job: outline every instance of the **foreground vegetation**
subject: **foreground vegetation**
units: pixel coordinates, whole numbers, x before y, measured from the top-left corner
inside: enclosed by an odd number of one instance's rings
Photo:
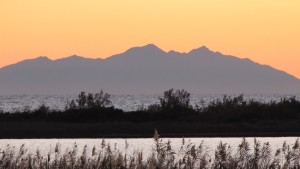
[[[187,136],[288,136],[299,136],[300,130],[300,101],[294,97],[288,98],[284,98],[279,101],[272,101],[268,103],[264,103],[253,100],[246,101],[242,95],[235,97],[224,96],[223,99],[210,102],[207,106],[192,106],[190,102],[190,94],[184,90],[176,90],[170,89],[159,99],[159,103],[151,105],[148,107],[140,107],[137,111],[125,112],[122,110],[114,108],[110,99],[110,95],[102,91],[96,94],[81,92],[76,100],[72,100],[63,111],[59,110],[50,110],[47,106],[43,105],[35,110],[23,109],[25,110],[13,113],[0,111],[0,128],[1,126],[0,138],[14,138],[65,137],[150,137],[153,129],[157,128],[165,135],[170,137]]]
[[[300,168],[300,149],[298,138],[293,145],[288,145],[284,142],[281,148],[273,153],[270,147],[270,143],[261,143],[255,139],[252,148],[249,144],[246,139],[242,139],[238,147],[234,148],[227,144],[220,142],[215,149],[214,156],[209,150],[202,141],[200,144],[194,144],[182,138],[182,144],[179,150],[174,149],[170,141],[164,142],[159,136],[157,132],[154,133],[154,143],[152,147],[152,152],[146,153],[142,151],[128,152],[128,147],[133,145],[128,145],[126,140],[124,150],[117,149],[116,145],[112,146],[103,139],[99,146],[94,146],[90,153],[87,148],[86,144],[80,154],[76,142],[72,148],[68,148],[64,151],[61,150],[60,144],[56,144],[53,150],[44,155],[37,149],[35,154],[28,154],[25,145],[20,146],[18,152],[14,147],[8,146],[1,151],[0,158],[0,168],[9,169],[21,168],[40,169],[50,169],[54,168],[67,169],[103,169],[128,168],[141,169],[145,168],[162,169],[188,169],[197,168],[204,169],[208,168],[217,169],[259,169],[272,168],[277,169]]]

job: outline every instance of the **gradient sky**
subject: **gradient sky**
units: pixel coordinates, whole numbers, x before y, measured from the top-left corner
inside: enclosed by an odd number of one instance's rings
[[[224,54],[229,54],[244,58],[249,58],[262,64],[267,64],[278,69],[283,70],[300,78],[300,0],[294,0],[177,0],[60,0],[0,0],[0,67],[26,59],[44,56],[54,59],[65,57],[75,54],[92,58],[104,58],[116,53],[120,53],[131,47],[153,43],[167,51],[172,49],[182,52],[186,52],[204,45],[214,51],[219,51]]]

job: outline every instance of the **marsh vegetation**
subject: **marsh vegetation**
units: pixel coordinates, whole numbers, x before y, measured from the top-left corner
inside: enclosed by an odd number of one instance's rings
[[[98,145],[87,145],[80,147],[75,143],[70,147],[63,149],[58,142],[49,152],[41,152],[38,148],[34,153],[30,153],[24,144],[19,147],[15,147],[8,145],[0,151],[0,168],[10,169],[15,168],[28,168],[37,169],[44,168],[50,169],[54,168],[67,169],[85,168],[88,169],[129,168],[142,169],[140,168],[183,169],[188,169],[197,168],[204,169],[209,168],[214,169],[241,168],[245,169],[284,168],[300,168],[300,148],[298,139],[292,144],[288,144],[284,141],[281,147],[274,151],[271,147],[272,142],[261,142],[253,138],[253,142],[251,145],[244,137],[237,147],[231,147],[230,144],[220,142],[217,146],[209,149],[203,141],[197,143],[193,143],[188,139],[182,138],[181,144],[179,149],[174,148],[173,143],[169,140],[165,140],[160,137],[157,131],[155,131],[150,153],[143,150],[127,151],[132,146],[125,140],[124,148],[119,149],[116,144],[112,145],[104,139],[100,140]]]
[[[256,136],[269,135],[267,136],[299,135],[300,131],[300,101],[293,97],[287,98],[283,98],[279,101],[273,101],[266,103],[259,102],[254,100],[245,100],[242,94],[236,97],[224,96],[223,99],[218,99],[211,102],[206,106],[197,105],[192,106],[190,102],[190,93],[184,90],[177,90],[171,89],[164,92],[163,96],[159,98],[159,102],[146,107],[141,106],[138,110],[126,112],[113,106],[110,99],[110,95],[102,91],[96,94],[81,92],[76,99],[69,102],[66,106],[65,110],[52,110],[48,107],[44,105],[35,110],[25,109],[22,111],[12,113],[8,112],[0,112],[0,119],[2,130],[1,137],[9,138],[11,137],[15,138],[22,135],[22,138],[39,137],[117,137],[150,137],[153,129],[158,128],[165,136],[252,136]],[[23,133],[27,133],[27,137]]]
[[[65,110],[51,110],[48,106],[42,105],[35,110],[30,110],[25,108],[21,111],[15,112],[13,113],[0,111],[0,121],[54,121],[79,122],[128,121],[140,122],[147,121],[184,121],[205,122],[209,121],[228,122],[241,122],[250,121],[254,123],[257,121],[268,120],[300,120],[300,102],[295,97],[283,98],[279,101],[273,101],[266,103],[253,100],[246,101],[242,95],[232,97],[224,95],[223,99],[218,99],[211,102],[206,106],[197,105],[192,106],[190,102],[190,93],[184,90],[177,90],[171,89],[164,92],[163,96],[159,98],[159,102],[146,107],[140,106],[140,108],[135,111],[124,112],[123,110],[115,108],[112,104],[109,94],[101,91],[95,94],[82,92],[79,94],[77,99],[71,101],[65,106]]]

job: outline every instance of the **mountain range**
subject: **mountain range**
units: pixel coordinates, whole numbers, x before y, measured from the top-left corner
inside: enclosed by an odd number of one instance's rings
[[[46,57],[40,57],[33,59],[25,60],[15,64],[4,67],[0,69],[0,95],[15,94],[69,94],[78,93],[82,91],[96,92],[102,89],[106,92],[114,94],[157,94],[171,88],[180,89],[184,89],[192,93],[215,94],[238,94],[242,93],[261,94],[287,94],[299,93],[300,89],[300,80],[289,74],[266,65],[262,65],[254,62],[249,59],[242,59],[212,51],[204,46],[194,49],[187,53],[182,53],[174,51],[165,52],[153,44],[144,46],[131,48],[123,53],[111,56],[105,59],[92,59],[74,55],[69,57],[53,60]]]

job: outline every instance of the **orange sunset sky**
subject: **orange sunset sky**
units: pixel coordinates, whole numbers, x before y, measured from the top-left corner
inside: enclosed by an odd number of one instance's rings
[[[0,0],[0,67],[26,59],[44,56],[54,59],[65,57],[75,54],[91,58],[104,58],[122,52],[131,47],[154,43],[165,51],[174,50],[182,52],[186,52],[204,45],[214,51],[219,51],[224,54],[228,54],[244,58],[249,58],[262,64],[266,64],[289,73],[300,78],[300,0],[166,0],[45,0]]]

